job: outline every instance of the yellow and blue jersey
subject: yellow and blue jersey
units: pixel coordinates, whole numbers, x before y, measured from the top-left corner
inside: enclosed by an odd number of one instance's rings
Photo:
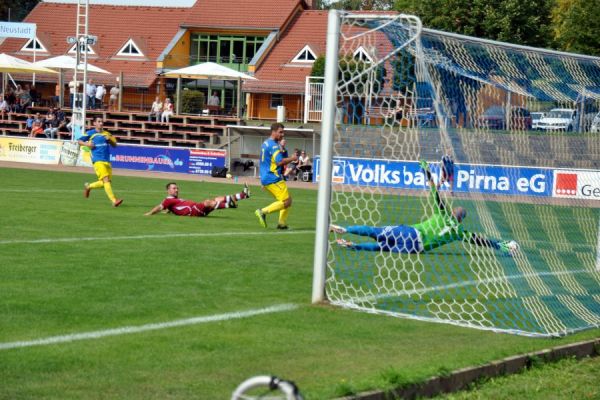
[[[115,140],[109,132],[105,130],[98,132],[94,129],[92,129],[87,131],[84,135],[79,138],[79,140],[87,142],[90,141],[94,144],[94,148],[91,149],[92,162],[110,162],[110,152],[109,148],[111,144],[110,142]]]
[[[264,186],[279,182],[283,180],[283,177],[276,164],[284,158],[279,145],[275,140],[269,138],[261,145],[260,166],[260,170],[261,184]]]

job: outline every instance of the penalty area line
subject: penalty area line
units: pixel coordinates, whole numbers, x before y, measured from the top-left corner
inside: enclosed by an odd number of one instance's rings
[[[0,343],[0,350],[5,350],[19,348],[38,346],[43,346],[85,340],[97,339],[111,336],[115,336],[167,329],[177,327],[194,325],[213,322],[226,321],[247,318],[255,316],[274,313],[294,310],[300,307],[295,304],[281,304],[258,309],[191,318],[159,323],[155,323],[137,326],[127,326],[119,328],[63,335],[27,341],[23,341]]]
[[[314,230],[293,230],[285,232],[278,231],[270,232],[230,232],[208,233],[170,233],[151,235],[114,236],[98,237],[55,238],[34,239],[12,240],[0,240],[0,245],[25,244],[38,244],[51,243],[72,242],[95,241],[129,240],[150,239],[178,238],[195,237],[213,237],[236,236],[252,236],[275,235],[288,235],[314,233]]]

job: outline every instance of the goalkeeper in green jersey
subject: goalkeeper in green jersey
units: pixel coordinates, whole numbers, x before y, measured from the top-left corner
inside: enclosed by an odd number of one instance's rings
[[[419,253],[428,251],[455,241],[463,241],[480,246],[494,248],[508,255],[512,255],[520,248],[515,241],[504,241],[488,238],[481,234],[467,231],[461,224],[466,216],[466,210],[460,206],[450,210],[441,198],[433,181],[427,162],[420,161],[421,166],[426,175],[436,207],[433,215],[423,222],[413,225],[405,225],[374,227],[361,225],[344,227],[335,225],[330,225],[330,231],[340,234],[348,233],[373,238],[376,242],[355,243],[341,238],[336,241],[341,246],[356,250],[385,251],[404,253]]]

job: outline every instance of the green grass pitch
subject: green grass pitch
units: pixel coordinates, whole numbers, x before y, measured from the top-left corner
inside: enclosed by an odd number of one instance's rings
[[[166,179],[115,176],[113,185],[116,195],[125,199],[123,206],[113,209],[102,190],[92,192],[90,200],[82,197],[82,185],[94,175],[0,168],[2,187],[0,209],[0,399],[227,399],[238,384],[253,375],[272,374],[295,381],[307,399],[325,399],[367,389],[389,388],[400,383],[418,381],[434,374],[511,355],[598,336],[598,330],[584,332],[558,340],[534,339],[381,316],[310,304],[314,237],[316,190],[291,189],[295,201],[288,220],[292,230],[285,232],[275,230],[276,216],[269,216],[269,229],[260,228],[253,210],[270,202],[270,196],[254,185],[252,199],[241,201],[238,209],[216,211],[207,218],[189,218],[166,215],[142,216],[164,198]],[[294,309],[244,318],[232,318],[141,332],[26,347],[1,349],[3,344],[164,323],[198,317],[211,317],[292,304]],[[198,200],[233,192],[242,186],[198,181],[180,181],[180,197]]]

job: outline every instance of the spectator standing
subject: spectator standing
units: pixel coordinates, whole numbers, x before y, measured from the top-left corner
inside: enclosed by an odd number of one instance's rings
[[[16,112],[20,112],[20,98],[23,92],[23,89],[21,85],[19,84],[18,83],[14,91],[15,100],[14,102],[15,106],[15,110]]]
[[[39,94],[36,89],[35,85],[32,85],[29,91],[29,93],[31,100],[31,105],[34,106],[40,101]]]
[[[69,86],[70,100],[71,107],[79,107],[80,105],[78,100],[76,103],[75,98],[76,86],[80,86],[76,84],[75,80],[71,80],[68,85]]]
[[[157,123],[160,121],[163,105],[163,104],[160,100],[159,96],[156,96],[154,101],[152,104],[150,114],[148,115],[148,119],[149,123],[151,121],[153,116],[154,116]]]
[[[10,112],[10,109],[7,101],[4,95],[4,93],[3,92],[0,101],[0,115],[2,119],[4,119],[6,113]]]
[[[170,98],[166,98],[163,106],[163,110],[161,116],[161,122],[166,123],[167,123],[168,125],[170,116],[173,115],[173,102],[172,104]]]
[[[100,84],[101,85],[97,85],[96,89],[95,98],[95,108],[98,109],[102,109],[103,107],[103,99],[106,93],[106,89],[104,85]]]
[[[52,99],[53,105],[57,106],[61,106],[60,105],[61,85],[57,84],[55,86],[55,93],[53,97],[52,95]]]
[[[118,99],[120,94],[120,90],[118,86],[115,85],[110,89],[109,94],[109,110],[116,111],[118,108]]]
[[[213,91],[212,95],[209,99],[207,104],[211,106],[220,106],[220,100],[216,91]]]
[[[26,84],[25,88],[20,91],[18,95],[19,112],[24,113],[25,113],[27,109],[31,104],[31,97],[28,84],[27,86]]]
[[[6,97],[6,100],[8,104],[9,110],[9,112],[16,112],[16,97],[15,92],[11,89],[9,89],[9,91]]]
[[[93,84],[92,79],[89,79],[87,84],[86,85],[87,107],[89,109],[93,109],[95,108],[96,90],[97,89],[95,84]]]

